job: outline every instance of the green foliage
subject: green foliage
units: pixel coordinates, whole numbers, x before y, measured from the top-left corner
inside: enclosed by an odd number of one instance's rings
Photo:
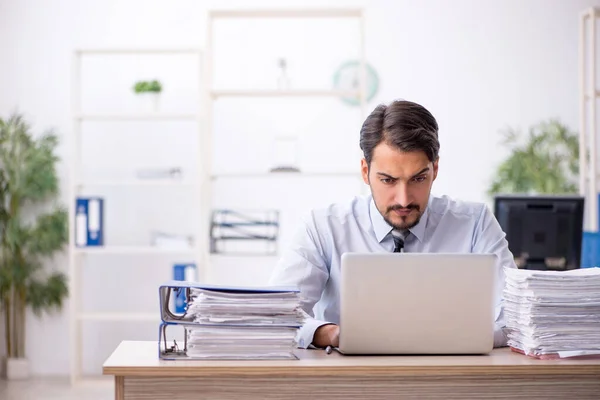
[[[556,120],[548,120],[530,128],[528,135],[523,136],[512,128],[504,132],[504,143],[511,151],[510,156],[499,165],[492,182],[487,192],[490,196],[500,193],[549,194],[570,194],[578,192],[579,157],[579,142],[578,135]]]
[[[66,210],[60,206],[56,206],[53,201],[59,193],[56,165],[58,159],[54,153],[59,139],[50,131],[36,138],[32,136],[29,126],[20,115],[12,115],[7,121],[0,119],[0,304],[5,320],[5,333],[7,353],[8,357],[25,357],[25,307],[30,306],[36,315],[62,307],[64,298],[68,295],[67,278],[63,273],[43,271],[43,259],[62,249],[68,240],[68,218]],[[52,206],[49,212],[34,212],[41,205]]]
[[[136,82],[133,88],[135,93],[139,93],[152,92],[160,93],[162,90],[162,86],[159,81],[155,80],[151,80],[153,81],[140,81]]]

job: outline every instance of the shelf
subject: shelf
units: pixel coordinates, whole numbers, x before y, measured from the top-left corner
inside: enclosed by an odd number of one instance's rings
[[[349,177],[362,178],[360,171],[352,172],[343,172],[338,172],[261,172],[251,173],[253,172],[245,173],[242,172],[238,173],[224,173],[211,175],[211,179],[214,180],[222,178],[293,178],[291,179],[300,178],[314,178],[337,177]]]
[[[96,321],[138,321],[159,322],[161,321],[160,314],[156,313],[137,313],[133,312],[129,313],[107,312],[89,312],[85,313],[81,313],[77,315],[77,320]]]
[[[360,92],[356,91],[325,90],[278,90],[274,89],[272,90],[215,90],[211,91],[211,95],[213,98],[224,97],[332,97],[355,96],[359,96]]]
[[[98,48],[96,49],[78,49],[74,52],[81,55],[86,54],[125,54],[129,55],[136,54],[197,54],[201,53],[201,49],[187,48],[157,48],[153,49],[151,48],[145,49],[123,48]]]
[[[198,249],[194,248],[188,249],[174,249],[158,248],[150,246],[99,246],[97,247],[92,246],[88,247],[75,247],[75,252],[79,254],[189,254],[198,252]]]
[[[210,253],[210,258],[218,259],[237,258],[244,258],[257,259],[261,258],[270,259],[278,259],[283,255],[279,254],[271,254],[249,253],[245,253],[241,252],[239,253]]]
[[[227,10],[216,10],[210,11],[210,16],[214,18],[314,18],[351,17],[356,18],[362,16],[362,9],[355,9],[347,8],[341,9],[332,8],[316,9],[305,8],[307,9],[268,9],[263,10],[259,9],[253,9],[241,10],[237,9]]]
[[[171,114],[167,113],[157,114],[132,113],[130,114],[80,114],[75,116],[75,119],[82,121],[129,121],[160,120],[196,120],[200,117],[196,114]]]
[[[102,186],[139,186],[146,187],[144,186],[155,187],[197,187],[201,186],[197,183],[193,183],[188,181],[166,180],[135,180],[127,181],[93,180],[80,182],[76,184],[77,187]]]

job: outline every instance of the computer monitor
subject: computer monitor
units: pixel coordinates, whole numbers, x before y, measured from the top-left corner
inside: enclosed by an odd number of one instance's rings
[[[553,196],[499,195],[494,198],[494,213],[506,236],[511,251],[519,268],[542,270],[568,270],[580,268],[583,227],[584,198],[579,196]]]

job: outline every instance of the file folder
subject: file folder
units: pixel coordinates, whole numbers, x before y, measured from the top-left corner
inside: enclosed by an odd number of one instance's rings
[[[206,284],[195,282],[172,280],[159,286],[160,315],[163,323],[189,323],[193,321],[193,316],[186,314],[186,308],[180,312],[171,309],[171,298],[177,296],[185,296],[186,304],[190,297],[190,289],[193,288],[223,292],[234,293],[299,293],[299,288],[292,286],[277,286],[257,287],[229,286]]]
[[[249,355],[237,354],[223,354],[225,347],[219,346],[220,353],[212,356],[196,356],[188,354],[189,347],[188,336],[191,330],[199,325],[191,323],[174,324],[170,323],[161,323],[159,327],[159,340],[158,353],[159,359],[175,361],[176,360],[221,360],[225,359],[234,360],[280,359],[290,360],[298,359],[297,355],[292,351],[263,355],[247,354]],[[172,332],[177,330],[179,334],[179,340],[173,338],[177,335]]]
[[[175,264],[173,267],[173,276],[174,280],[192,282],[197,280],[195,278],[196,274],[196,266],[193,262],[189,264]],[[182,313],[185,311],[187,298],[186,298],[185,291],[181,290],[177,294],[174,299],[175,305],[175,311],[178,313]]]
[[[102,198],[96,197],[78,197],[76,200],[75,231],[75,241],[77,247],[100,246],[104,246],[104,218],[103,214],[104,202]]]
[[[167,360],[196,359],[297,359],[293,351],[296,346],[295,337],[306,316],[300,307],[300,297],[298,288],[287,286],[248,287],[213,285],[173,280],[159,286],[159,297],[161,321],[158,340],[159,358]],[[171,299],[179,296],[185,296],[186,306],[182,312],[173,311],[174,303]]]

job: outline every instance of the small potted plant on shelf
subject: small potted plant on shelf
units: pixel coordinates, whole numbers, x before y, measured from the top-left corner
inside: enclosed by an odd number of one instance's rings
[[[25,351],[26,313],[27,306],[39,317],[42,312],[62,308],[64,298],[68,295],[67,278],[63,273],[47,271],[47,258],[63,248],[68,239],[68,216],[66,210],[53,202],[59,194],[59,184],[56,169],[58,158],[54,153],[59,140],[52,132],[34,137],[22,116],[14,115],[5,121],[0,118],[0,310],[4,323],[6,355],[2,361],[7,379],[21,379],[29,377],[29,366]]]
[[[140,81],[136,82],[133,88],[134,92],[142,97],[148,105],[145,107],[153,112],[158,112],[159,104],[159,96],[162,91],[162,87],[161,83],[157,80],[152,80],[150,81]]]

